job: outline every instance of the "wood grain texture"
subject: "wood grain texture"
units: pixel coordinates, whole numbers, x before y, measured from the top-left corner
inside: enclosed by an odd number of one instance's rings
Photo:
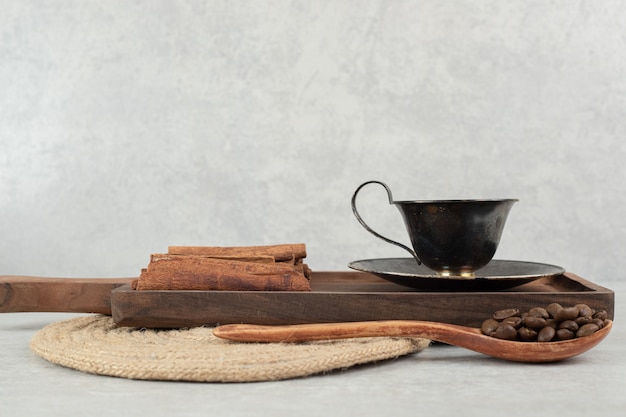
[[[131,282],[132,278],[53,278],[18,276],[0,276],[0,312],[69,312],[111,314],[111,307],[110,294],[113,289]]]
[[[137,326],[157,328],[168,328],[237,323],[262,324],[268,325],[365,321],[374,320],[417,320],[443,322],[479,328],[484,319],[491,316],[497,310],[514,307],[524,311],[537,306],[546,306],[554,301],[568,306],[584,302],[594,309],[605,309],[612,320],[614,312],[614,292],[570,273],[538,280],[506,291],[490,292],[419,292],[384,280],[367,273],[357,272],[313,272],[311,278],[312,292],[269,291],[134,291],[128,286],[119,287],[112,292],[113,317],[117,323],[123,326]]]

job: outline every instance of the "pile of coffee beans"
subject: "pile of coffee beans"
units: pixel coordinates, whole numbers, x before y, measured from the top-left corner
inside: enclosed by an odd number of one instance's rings
[[[572,307],[564,307],[557,303],[552,303],[545,308],[541,307],[535,307],[524,313],[515,308],[500,310],[494,313],[493,317],[484,321],[481,328],[483,334],[495,337],[500,339],[530,342],[545,342],[566,340],[591,335],[605,326],[607,319],[607,311],[596,311],[585,304],[578,304]]]

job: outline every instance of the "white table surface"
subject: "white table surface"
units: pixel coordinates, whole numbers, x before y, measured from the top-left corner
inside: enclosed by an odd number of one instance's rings
[[[62,313],[0,313],[0,416],[156,416],[165,415],[188,416],[340,416],[379,415],[390,416],[508,416],[626,416],[626,330],[620,324],[626,321],[626,316],[618,302],[626,291],[626,283],[600,284],[615,291],[616,304],[615,325],[610,335],[598,346],[583,355],[555,364],[521,364],[502,361],[452,346],[436,345],[416,354],[389,361],[361,366],[328,374],[284,381],[239,384],[140,381],[87,374],[48,363],[30,351],[29,342],[35,332],[50,323],[76,316]]]

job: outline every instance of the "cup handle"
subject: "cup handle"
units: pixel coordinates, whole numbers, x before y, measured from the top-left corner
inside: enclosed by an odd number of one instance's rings
[[[363,187],[369,184],[378,184],[385,188],[389,201],[389,205],[394,203],[391,190],[386,184],[380,181],[375,180],[371,180],[364,183],[359,186],[354,193],[351,202],[352,210],[355,216],[361,225],[369,232],[375,236],[387,242],[397,246],[409,252],[412,256],[416,260],[418,264],[422,263],[414,250],[400,243],[383,236],[376,232],[367,225],[358,212],[356,205],[356,199],[359,192]]]

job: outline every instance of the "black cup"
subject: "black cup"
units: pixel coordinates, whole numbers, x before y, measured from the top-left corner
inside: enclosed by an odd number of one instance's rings
[[[420,263],[444,276],[474,276],[474,272],[488,264],[496,252],[509,211],[517,199],[477,200],[394,201],[389,187],[381,181],[367,181],[357,188],[352,198],[352,207],[354,215],[363,227],[378,238],[405,249]],[[412,249],[402,244],[385,237],[372,230],[362,219],[356,208],[356,196],[364,186],[373,183],[378,184],[384,187],[388,195],[389,203],[395,205],[401,213],[412,244]]]

